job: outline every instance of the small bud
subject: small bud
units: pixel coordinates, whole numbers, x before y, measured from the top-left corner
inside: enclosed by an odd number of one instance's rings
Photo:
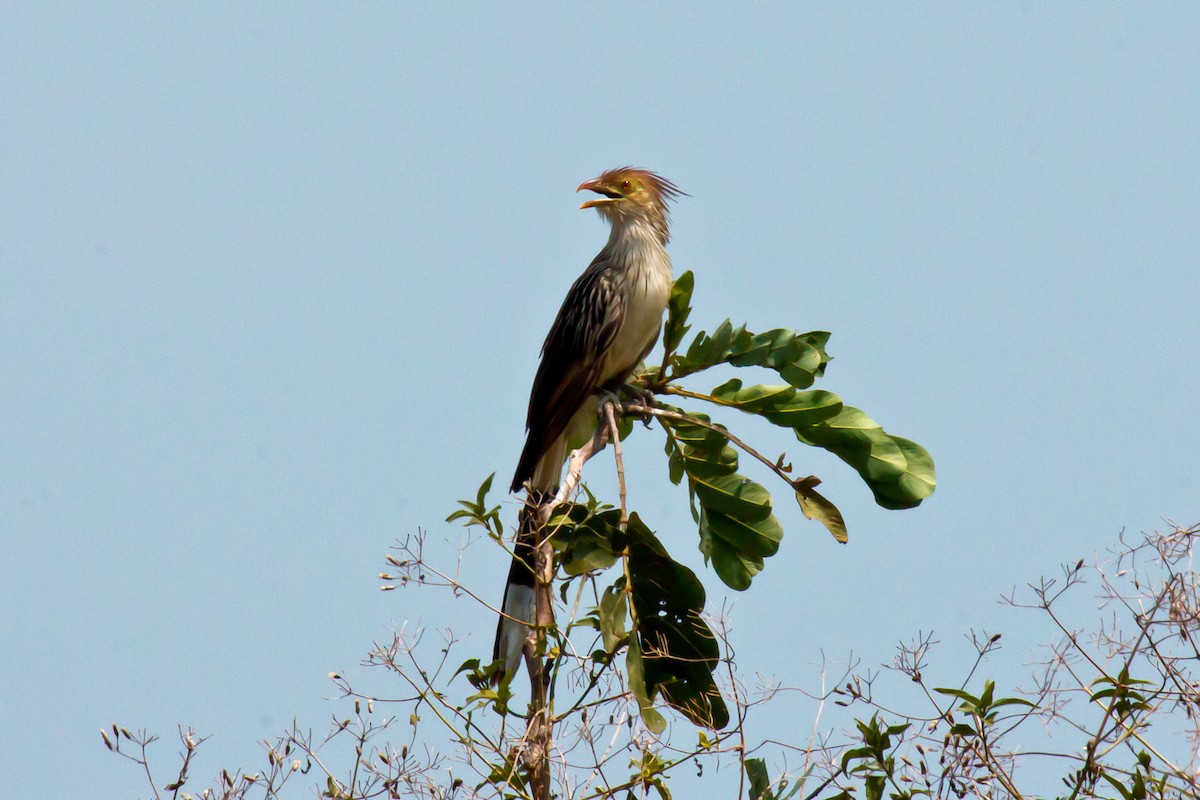
[[[328,672],[328,678],[332,680],[340,680],[342,676],[336,672]]]
[[[291,771],[295,772],[299,770],[300,766],[300,760],[294,760],[291,765]]]

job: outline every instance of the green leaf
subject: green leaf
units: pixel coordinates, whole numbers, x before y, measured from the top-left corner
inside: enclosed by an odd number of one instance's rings
[[[748,588],[753,576],[763,569],[763,558],[777,552],[783,531],[773,514],[770,495],[763,486],[737,473],[737,453],[729,445],[726,435],[699,424],[662,421],[667,433],[666,451],[671,459],[673,478],[686,476],[693,501],[693,514],[699,524],[700,548],[724,583],[739,591]],[[695,413],[696,419],[708,422],[707,417]]]
[[[670,426],[674,436],[674,442],[668,441],[668,449],[676,452],[679,459],[680,478],[683,474],[711,476],[726,475],[736,472],[738,461],[737,453],[728,443],[728,438],[719,432],[700,425],[672,422]],[[693,415],[698,419],[708,423],[708,418],[702,415]]]
[[[715,729],[723,728],[729,721],[728,709],[716,686],[713,672],[719,664],[719,648],[715,635],[703,618],[705,595],[703,586],[690,570],[671,559],[663,546],[637,515],[632,514],[627,529],[628,568],[630,577],[629,597],[636,636],[631,637],[630,652],[639,651],[636,657],[647,702],[660,693],[666,702],[696,724]]]
[[[969,707],[968,710],[974,710],[979,707],[980,699],[963,690],[948,688],[936,688],[935,686],[934,691],[944,695],[952,696],[960,700]]]
[[[841,399],[833,393],[821,390],[801,392],[790,386],[768,385],[754,385],[743,388],[740,379],[732,379],[712,390],[710,394],[719,404],[735,408],[746,413],[760,414],[776,425],[792,428],[817,424],[838,414],[843,408]]]
[[[751,584],[753,576],[761,572],[764,565],[763,558],[744,555],[740,551],[719,538],[711,535],[706,535],[707,528],[701,525],[701,550],[710,561],[719,578],[730,588],[741,592],[748,589]]]
[[[888,509],[901,509],[915,507],[936,489],[936,477],[932,459],[926,450],[914,442],[887,433],[861,410],[844,405],[837,415],[814,425],[799,426],[794,429],[797,437],[802,442],[828,450],[856,469],[871,489],[878,504]]]
[[[1038,708],[1037,704],[1022,698],[1003,698],[992,703],[991,708],[995,709],[1007,706],[1016,705],[1031,708]]]
[[[565,503],[557,507],[546,527],[551,533],[551,543],[560,554],[560,564],[567,574],[573,576],[606,569],[615,563],[623,546],[619,544],[622,537],[619,523],[620,513],[618,509],[598,504],[593,507],[580,503]]]
[[[465,520],[464,524],[468,527],[475,526],[483,527],[491,535],[498,538],[503,537],[503,525],[500,515],[500,506],[487,507],[486,495],[490,490],[495,475],[494,471],[479,487],[475,500],[460,500],[456,501],[462,508],[455,511],[446,517],[446,521],[451,522],[461,519]]]
[[[706,533],[720,539],[737,551],[762,558],[771,556],[777,553],[783,534],[782,528],[773,514],[753,522],[728,516],[718,511],[706,509],[702,519],[702,525],[706,527]]]
[[[605,650],[611,653],[616,651],[627,635],[626,622],[628,613],[627,600],[627,594],[622,586],[613,585],[606,588],[600,600],[599,615],[599,625]]]
[[[840,397],[834,393],[822,390],[813,390],[802,392],[796,392],[789,402],[763,411],[763,416],[776,425],[793,428],[815,425],[837,416],[843,410],[843,403]]]
[[[713,389],[710,394],[723,404],[748,412],[757,412],[765,408],[773,408],[792,399],[796,393],[796,389],[788,385],[754,385],[744,388],[741,379],[734,378]]]
[[[632,637],[627,650],[626,667],[630,688],[638,702],[641,715],[644,723],[650,731],[656,734],[660,734],[665,730],[666,720],[654,708],[652,698],[647,689],[644,670],[644,661],[642,651],[637,639]]]
[[[690,328],[686,323],[691,311],[691,299],[694,286],[694,274],[689,270],[680,275],[674,283],[668,305],[668,316],[664,328],[663,341],[665,352],[672,353],[678,349],[683,337]]]
[[[745,762],[745,770],[749,783],[749,800],[770,800],[770,783],[764,758],[747,758]]]
[[[767,518],[771,513],[771,498],[766,489],[756,482],[737,474],[710,477],[691,474],[692,486],[702,505],[710,511],[716,511],[740,519],[755,521]]]
[[[753,334],[742,330],[730,348],[728,363],[734,366],[763,366],[776,370],[790,385],[802,389],[812,385],[816,377],[822,376],[829,357],[823,348],[829,337],[828,332],[816,332],[797,335],[793,330],[776,329],[760,334]]]
[[[743,336],[745,332],[744,326],[734,328],[729,320],[725,320],[710,334],[703,332],[698,333],[690,345],[686,354],[682,359],[678,358],[673,362],[678,370],[686,373],[697,371],[724,362],[727,358],[735,338]]]
[[[848,533],[840,510],[830,501],[811,487],[804,486],[796,491],[796,496],[802,511],[806,518],[817,521],[824,525],[837,541],[844,544],[848,541]]]

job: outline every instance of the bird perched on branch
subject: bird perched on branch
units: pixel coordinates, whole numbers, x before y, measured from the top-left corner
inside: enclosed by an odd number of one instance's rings
[[[504,658],[506,680],[516,671],[535,608],[534,551],[538,543],[539,507],[557,493],[569,441],[585,436],[598,419],[598,394],[617,392],[656,343],[672,286],[671,262],[665,248],[669,240],[669,202],[682,193],[667,179],[642,169],[627,167],[610,170],[576,188],[600,195],[583,203],[580,208],[595,208],[611,226],[609,240],[569,290],[543,346],[540,364],[533,384],[526,423],[527,437],[510,490],[527,490],[526,506],[522,509],[492,659]]]

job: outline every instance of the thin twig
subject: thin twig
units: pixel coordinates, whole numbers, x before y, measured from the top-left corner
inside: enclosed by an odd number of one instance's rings
[[[604,412],[608,425],[609,435],[613,444],[616,470],[619,491],[620,509],[619,525],[623,531],[628,521],[626,484],[619,430],[614,409],[615,404],[611,400],[604,403]]]

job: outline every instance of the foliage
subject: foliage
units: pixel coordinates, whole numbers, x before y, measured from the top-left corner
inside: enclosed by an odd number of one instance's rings
[[[769,683],[750,688],[737,668],[725,620],[707,610],[705,587],[696,574],[673,558],[641,515],[602,501],[580,486],[578,495],[545,512],[540,558],[550,571],[540,583],[558,609],[553,623],[538,622],[529,654],[535,703],[523,704],[507,681],[494,685],[501,665],[484,663],[448,629],[430,649],[428,631],[401,632],[372,651],[366,664],[384,669],[406,691],[362,692],[340,675],[330,676],[353,708],[321,741],[295,726],[266,747],[268,767],[253,773],[225,772],[199,797],[277,797],[295,775],[319,774],[323,798],[548,797],[542,766],[554,764],[556,794],[562,798],[669,797],[682,767],[737,766],[738,794],[756,800],[828,800],[1030,796],[1022,783],[1043,757],[1061,772],[1066,797],[1162,798],[1196,796],[1196,741],[1183,752],[1181,728],[1199,738],[1193,716],[1200,703],[1194,668],[1199,660],[1200,594],[1189,566],[1197,529],[1177,529],[1119,550],[1116,573],[1097,567],[1109,603],[1125,611],[1129,632],[1105,622],[1088,642],[1061,618],[1061,597],[1082,582],[1082,561],[1060,579],[1034,585],[1031,608],[1049,617],[1061,635],[1033,689],[998,691],[994,680],[975,680],[976,669],[999,647],[1000,635],[975,637],[977,662],[963,679],[936,686],[926,677],[932,637],[902,646],[887,672],[918,690],[916,711],[877,700],[881,675],[849,666],[832,690],[814,693],[813,734],[806,744],[752,738],[751,718],[763,704],[784,702],[781,687]],[[785,484],[806,517],[821,522],[839,542],[848,541],[847,525],[835,503],[816,491],[820,478],[795,475],[786,455],[769,458],[703,411],[663,402],[706,403],[714,413],[747,414],[788,431],[797,442],[831,452],[855,470],[884,509],[914,508],[935,490],[933,459],[917,443],[891,434],[832,392],[811,388],[830,363],[827,332],[749,331],[728,321],[688,338],[693,277],[685,272],[671,296],[661,365],[636,372],[617,427],[600,426],[588,454],[631,433],[636,416],[664,430],[667,478],[686,489],[701,552],[725,586],[744,591],[781,545],[783,530],[768,486],[742,473],[743,455]],[[425,535],[416,535],[389,554],[383,589],[419,586],[487,605],[477,593],[427,555]],[[107,748],[141,765],[156,797],[181,798],[200,738],[181,730],[182,766],[160,791],[146,754],[155,737],[116,726],[101,733]],[[490,499],[492,475],[446,521],[463,523],[474,537],[505,543],[501,506]],[[705,392],[684,386],[717,367],[768,369],[783,384],[751,384],[729,377]],[[1070,747],[1026,745],[1041,725],[1073,739]],[[837,728],[818,729],[824,714],[848,714]],[[789,754],[803,758],[799,769],[787,769]],[[526,735],[509,735],[514,719]]]
[[[643,699],[612,664],[612,655],[632,639],[619,606],[629,594],[601,590],[595,571],[566,576],[579,611],[551,639],[557,680],[557,784],[563,798],[671,797],[673,782],[705,780],[723,765],[736,765],[743,776],[735,796],[759,800],[908,800],[912,798],[1193,798],[1199,794],[1200,731],[1195,709],[1200,708],[1200,578],[1191,566],[1200,537],[1200,526],[1158,532],[1117,546],[1108,559],[1087,567],[1082,561],[1005,599],[1022,615],[1036,614],[1058,632],[1026,688],[1000,689],[995,681],[978,676],[1001,646],[1001,634],[971,634],[977,659],[953,681],[931,679],[938,643],[926,634],[902,645],[884,670],[864,670],[854,661],[840,674],[827,664],[818,680],[834,687],[807,693],[764,682],[751,689],[724,648],[714,674],[731,702],[729,729],[715,733],[683,724],[653,731],[639,708]],[[341,675],[330,675],[349,707],[322,738],[295,726],[264,746],[265,764],[257,770],[220,770],[206,790],[187,791],[204,738],[180,730],[180,766],[169,779],[155,780],[150,763],[155,737],[115,725],[101,732],[105,746],[143,767],[155,798],[305,797],[316,793],[327,798],[492,798],[528,796],[519,741],[504,740],[505,719],[488,709],[510,702],[489,687],[477,659],[468,659],[457,674],[450,668],[465,645],[450,632],[399,631],[366,661],[408,689],[363,694]],[[384,588],[406,586],[451,593],[461,601],[477,602],[475,594],[427,557],[424,537],[407,538],[390,557]],[[751,736],[758,713],[766,704],[788,708],[797,695],[811,704],[809,741],[776,742]],[[719,644],[727,639],[722,620],[705,619]],[[1090,602],[1098,589],[1103,618]],[[679,774],[690,763],[703,777]]]
[[[781,328],[757,334],[724,320],[710,333],[700,330],[683,349],[694,281],[690,271],[679,278],[672,293],[664,333],[665,357],[659,369],[638,373],[637,382],[644,391],[696,400],[758,417],[791,432],[800,443],[829,450],[855,469],[871,490],[878,504],[889,509],[913,508],[936,489],[935,467],[927,451],[912,441],[887,433],[861,410],[845,404],[839,396],[826,390],[808,390],[825,372],[831,358],[826,349],[830,335],[822,330],[800,334]],[[725,585],[744,591],[764,565],[764,559],[777,552],[783,531],[772,511],[772,498],[766,487],[739,473],[738,448],[755,458],[787,483],[805,515],[822,523],[839,542],[847,542],[848,534],[843,515],[835,504],[814,489],[821,481],[814,476],[793,477],[785,454],[769,460],[705,414],[661,403],[654,409],[634,405],[630,411],[652,414],[666,431],[669,477],[678,485],[686,476],[694,519],[698,522],[701,549]],[[678,382],[721,365],[773,370],[785,383],[744,385],[740,378],[727,379],[706,393],[684,388]]]

